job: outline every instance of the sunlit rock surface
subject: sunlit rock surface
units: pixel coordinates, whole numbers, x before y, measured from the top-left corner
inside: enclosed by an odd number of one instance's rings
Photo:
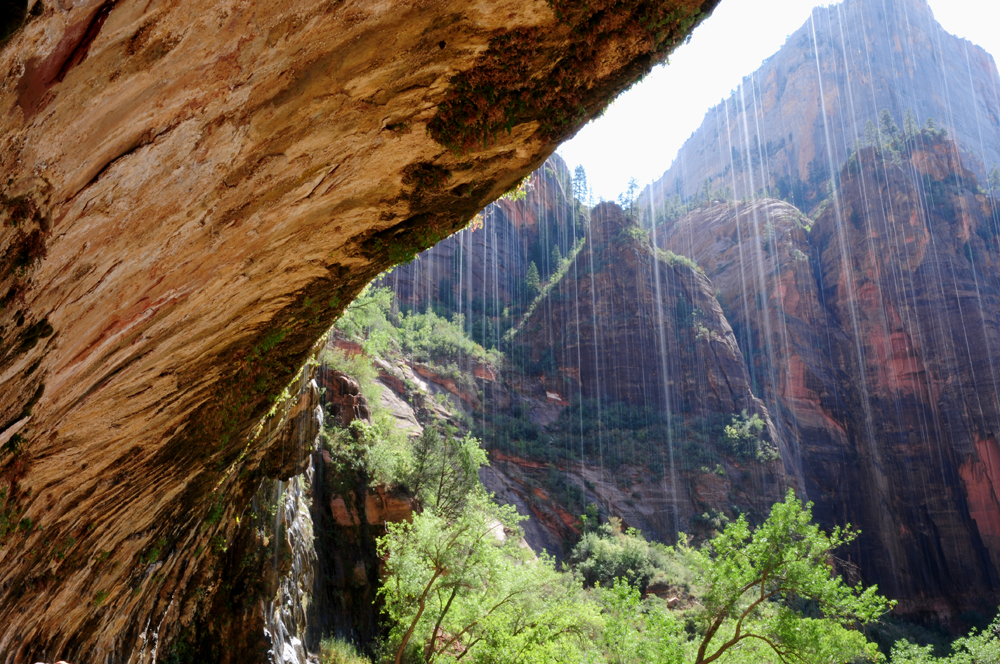
[[[994,164],[1000,164],[1000,77],[993,57],[977,45],[949,34],[937,23],[926,0],[847,0],[814,10],[810,19],[788,38],[784,46],[744,81],[724,102],[708,111],[702,125],[681,148],[674,163],[650,189],[657,207],[677,194],[686,200],[702,191],[707,179],[712,190],[732,189],[737,200],[765,189],[809,211],[826,196],[826,182],[848,156],[857,141],[865,141],[868,121],[878,127],[881,109],[888,109],[901,127],[907,110],[911,110],[918,126],[932,117],[958,141],[968,167],[982,177]]]
[[[668,53],[714,4],[714,0],[569,4],[561,2],[239,2],[37,1],[0,53],[0,179],[3,183],[0,276],[0,660],[149,661],[166,656],[219,590],[220,553],[238,535],[247,506],[264,479],[265,439],[253,432],[274,405],[278,422],[290,402],[276,398],[294,378],[316,340],[369,278],[453,231],[547,157],[556,145]]]

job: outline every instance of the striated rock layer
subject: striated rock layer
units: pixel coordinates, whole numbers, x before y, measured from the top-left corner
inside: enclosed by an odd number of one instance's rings
[[[649,237],[614,203],[601,203],[591,211],[587,244],[511,339],[511,346],[525,345],[530,358],[541,365],[541,376],[510,377],[526,396],[539,390],[554,414],[546,419],[538,407],[533,417],[579,438],[557,469],[569,483],[581,487],[606,514],[620,516],[653,537],[672,543],[679,531],[693,533],[693,519],[709,512],[732,516],[739,511],[763,515],[789,485],[785,470],[776,458],[761,462],[716,450],[716,441],[697,438],[694,431],[711,419],[727,425],[739,413],[756,414],[763,419],[762,443],[769,448],[777,439],[767,409],[754,393],[741,353],[709,280],[693,263],[659,251],[655,256]],[[612,412],[593,434],[574,433],[574,419],[562,411],[569,400],[578,401],[587,418],[622,403],[630,410],[627,420],[646,419],[667,425],[649,439],[614,431],[630,428]],[[501,449],[491,470],[498,488],[509,482],[499,472],[523,487],[548,468],[504,455]],[[544,506],[548,497],[535,494],[536,515],[564,538],[570,534],[560,509],[580,506]],[[700,466],[718,464],[718,473]]]
[[[1000,599],[1000,493],[996,436],[1000,423],[997,382],[1000,356],[1000,287],[996,201],[982,195],[971,172],[964,170],[950,141],[915,142],[896,164],[880,159],[874,150],[862,150],[841,172],[841,187],[814,225],[789,204],[771,200],[704,207],[676,223],[665,244],[696,258],[716,284],[757,387],[790,451],[786,460],[825,524],[853,522],[863,533],[849,555],[868,582],[877,582],[882,592],[900,600],[899,611],[948,621],[971,609],[991,611]]]
[[[256,427],[273,407],[275,428],[296,401],[279,397],[336,315],[371,277],[455,230],[549,155],[557,144],[668,53],[714,5],[716,0],[601,2],[578,6],[563,2],[292,2],[83,0],[34,2],[0,54],[0,341],[0,662],[58,659],[97,662],[154,661],[165,656],[179,633],[213,603],[228,546],[262,480],[269,445],[280,438]]]

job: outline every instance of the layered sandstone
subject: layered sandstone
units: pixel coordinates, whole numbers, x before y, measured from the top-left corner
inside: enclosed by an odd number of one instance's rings
[[[698,266],[661,251],[654,253],[651,240],[616,204],[604,202],[592,209],[586,246],[512,340],[512,345],[526,344],[534,361],[550,355],[551,363],[538,378],[517,381],[524,396],[547,400],[558,413],[570,398],[585,402],[590,412],[619,402],[640,411],[645,407],[674,423],[677,433],[653,440],[627,442],[639,450],[640,459],[617,469],[612,448],[601,452],[596,440],[579,441],[586,456],[574,455],[579,463],[557,462],[569,482],[584,487],[607,514],[619,515],[657,539],[672,542],[678,531],[691,532],[693,518],[710,511],[732,516],[736,510],[764,513],[789,483],[781,463],[719,455],[720,473],[685,458],[685,450],[700,444],[715,448],[716,440],[694,443],[695,430],[711,417],[726,423],[743,412],[760,415],[765,424],[761,437],[767,447],[778,442],[766,406],[755,396],[742,355],[710,282]],[[512,478],[532,469],[515,461],[507,463]],[[614,440],[614,419],[608,425],[609,441]],[[651,467],[660,467],[662,473],[650,473]]]
[[[1000,598],[998,555],[1000,508],[995,433],[1000,425],[996,377],[1000,345],[1000,274],[997,263],[995,203],[979,192],[974,175],[962,167],[953,144],[939,139],[913,142],[896,162],[869,149],[861,151],[841,172],[842,185],[815,224],[787,203],[772,200],[706,206],[679,221],[666,238],[666,245],[697,258],[718,288],[755,381],[785,443],[786,463],[826,524],[853,522],[863,533],[848,555],[867,581],[878,583],[881,591],[900,601],[899,611],[948,621],[971,608],[988,611]]]
[[[2,660],[155,661],[211,605],[225,561],[208,542],[233,542],[251,498],[263,480],[268,446],[280,438],[256,427],[274,406],[275,427],[296,400],[280,398],[319,337],[362,286],[383,269],[452,232],[549,155],[556,145],[680,42],[715,0],[589,4],[583,9],[560,2],[431,3],[279,2],[35,2],[24,24],[0,52],[0,181],[4,182],[0,234],[0,437],[2,473],[0,576],[0,651]]]

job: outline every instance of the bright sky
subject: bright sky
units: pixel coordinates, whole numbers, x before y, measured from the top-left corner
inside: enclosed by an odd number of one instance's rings
[[[722,0],[715,12],[695,30],[689,43],[677,49],[666,66],[659,66],[640,83],[618,98],[602,117],[592,122],[557,150],[571,168],[583,164],[596,199],[614,200],[626,187],[630,177],[635,177],[642,187],[660,176],[670,165],[683,143],[700,125],[706,112],[737,87],[743,77],[757,69],[763,60],[779,50],[788,36],[808,20],[812,7],[829,3],[818,0]],[[928,0],[936,18],[946,30],[981,46],[996,57],[1000,57],[1000,4],[994,0]]]

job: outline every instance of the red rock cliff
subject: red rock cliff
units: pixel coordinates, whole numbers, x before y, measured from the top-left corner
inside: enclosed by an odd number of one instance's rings
[[[863,530],[850,556],[870,582],[901,602],[899,610],[947,620],[970,608],[989,610],[1000,599],[998,543],[1000,508],[995,435],[1000,423],[996,384],[1000,341],[1000,292],[995,204],[979,192],[975,177],[961,166],[953,143],[923,136],[895,163],[864,149],[843,169],[839,191],[808,233],[808,219],[789,204],[771,200],[705,207],[680,220],[667,238],[668,246],[697,258],[718,288],[752,373],[787,449],[786,463],[816,506],[815,515],[827,524],[851,522]]]

